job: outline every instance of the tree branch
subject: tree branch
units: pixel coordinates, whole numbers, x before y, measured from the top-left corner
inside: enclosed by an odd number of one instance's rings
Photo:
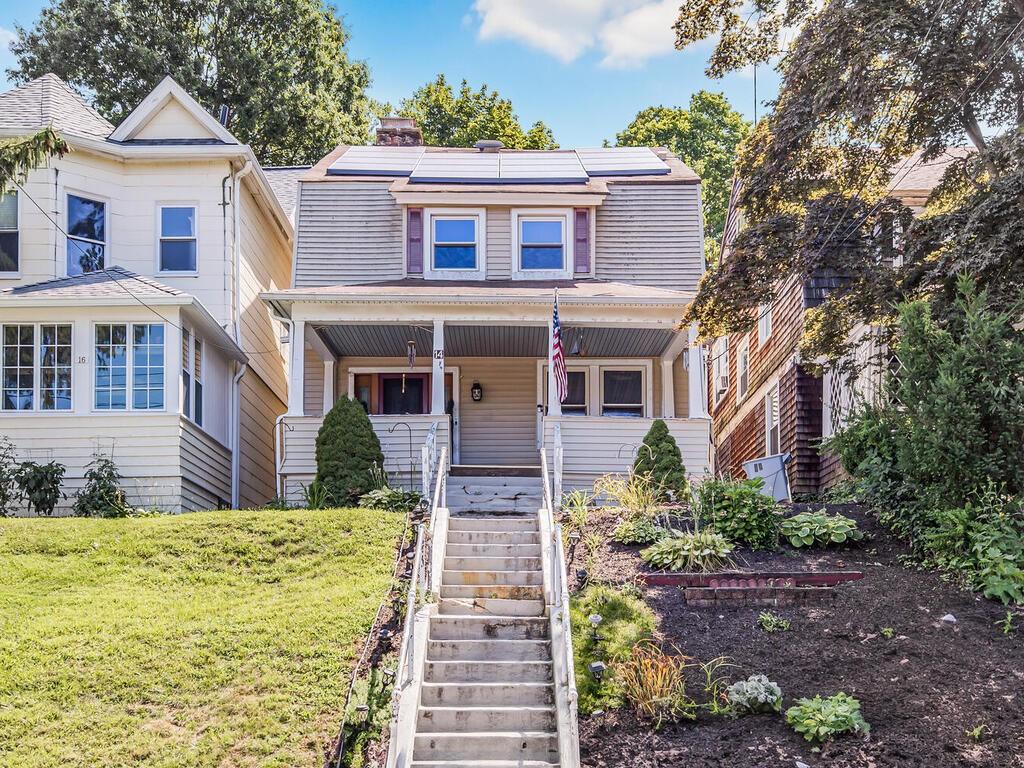
[[[976,148],[992,178],[999,178],[999,170],[995,163],[989,155],[986,143],[972,106],[968,103],[964,105],[961,115],[961,123],[969,139]]]

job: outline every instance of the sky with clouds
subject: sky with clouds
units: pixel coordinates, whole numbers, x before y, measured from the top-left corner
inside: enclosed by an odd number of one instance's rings
[[[465,78],[475,87],[485,83],[511,99],[523,123],[545,120],[562,146],[595,146],[624,128],[641,108],[652,105],[686,105],[692,93],[702,88],[724,92],[734,106],[750,118],[754,110],[754,79],[751,72],[736,73],[716,82],[708,79],[703,72],[712,45],[708,41],[681,52],[675,50],[672,24],[682,0],[337,0],[336,4],[351,32],[350,55],[368,62],[373,80],[371,95],[394,104],[440,72],[456,83]],[[4,71],[14,62],[9,47],[15,25],[31,26],[44,4],[44,0],[0,0],[0,86],[7,87]],[[779,81],[775,73],[763,69],[757,73],[757,98],[762,104],[773,97]]]

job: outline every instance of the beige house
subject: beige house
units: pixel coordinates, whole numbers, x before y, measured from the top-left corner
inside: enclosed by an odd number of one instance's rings
[[[557,424],[563,442],[566,486],[589,486],[600,474],[626,470],[653,419],[666,418],[691,474],[708,471],[709,434],[702,355],[691,330],[677,326],[704,270],[700,179],[667,150],[611,148],[587,150],[511,151],[490,142],[459,150],[419,146],[417,128],[385,123],[388,146],[338,148],[300,178],[295,217],[296,245],[292,288],[264,292],[265,301],[290,329],[292,361],[287,414],[281,420],[276,442],[280,491],[296,501],[315,474],[315,438],[325,413],[340,395],[361,400],[385,449],[389,473],[416,486],[426,440],[448,446],[454,475],[532,475],[539,471],[541,445],[550,445]],[[550,364],[553,302],[556,288],[568,371],[568,397],[559,402]]]
[[[274,495],[273,424],[287,404],[287,355],[281,341],[282,327],[258,296],[288,286],[291,276],[292,226],[267,177],[251,152],[168,77],[116,128],[92,110],[60,79],[50,74],[0,95],[0,136],[25,135],[52,124],[70,144],[71,152],[33,171],[25,184],[0,200],[0,335],[2,362],[0,433],[13,441],[19,458],[59,461],[67,467],[65,491],[70,496],[81,486],[85,467],[97,453],[115,459],[132,502],[176,511],[262,503]]]

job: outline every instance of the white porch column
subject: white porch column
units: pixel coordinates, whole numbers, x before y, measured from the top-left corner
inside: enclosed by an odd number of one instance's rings
[[[295,416],[304,415],[304,360],[305,338],[305,320],[295,320],[292,324],[289,353],[290,357],[288,401],[288,415]]]
[[[662,418],[667,419],[671,419],[676,417],[675,409],[674,366],[674,359],[662,359],[661,364],[662,404],[661,408],[662,412]]]
[[[553,335],[554,333],[553,320],[548,319],[548,392],[547,403],[548,407],[547,416],[562,416],[561,403],[558,397],[558,390],[555,378],[553,362]]]
[[[690,346],[688,352],[689,357],[688,384],[688,405],[690,418],[709,418],[707,407],[707,379],[706,360],[703,347],[697,342],[698,333],[697,324],[691,324],[689,331],[689,338]]]
[[[325,415],[333,407],[335,400],[335,359],[324,360],[323,404],[323,411]]]
[[[435,319],[433,325],[432,379],[431,386],[431,415],[439,416],[446,414],[445,391],[445,363],[444,330],[443,320]]]

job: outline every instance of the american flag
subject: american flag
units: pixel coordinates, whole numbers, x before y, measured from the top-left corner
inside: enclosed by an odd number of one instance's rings
[[[558,309],[557,290],[556,288],[554,300],[552,326],[552,352],[551,359],[557,390],[559,402],[563,402],[567,396],[567,372],[564,351],[561,339]]]

